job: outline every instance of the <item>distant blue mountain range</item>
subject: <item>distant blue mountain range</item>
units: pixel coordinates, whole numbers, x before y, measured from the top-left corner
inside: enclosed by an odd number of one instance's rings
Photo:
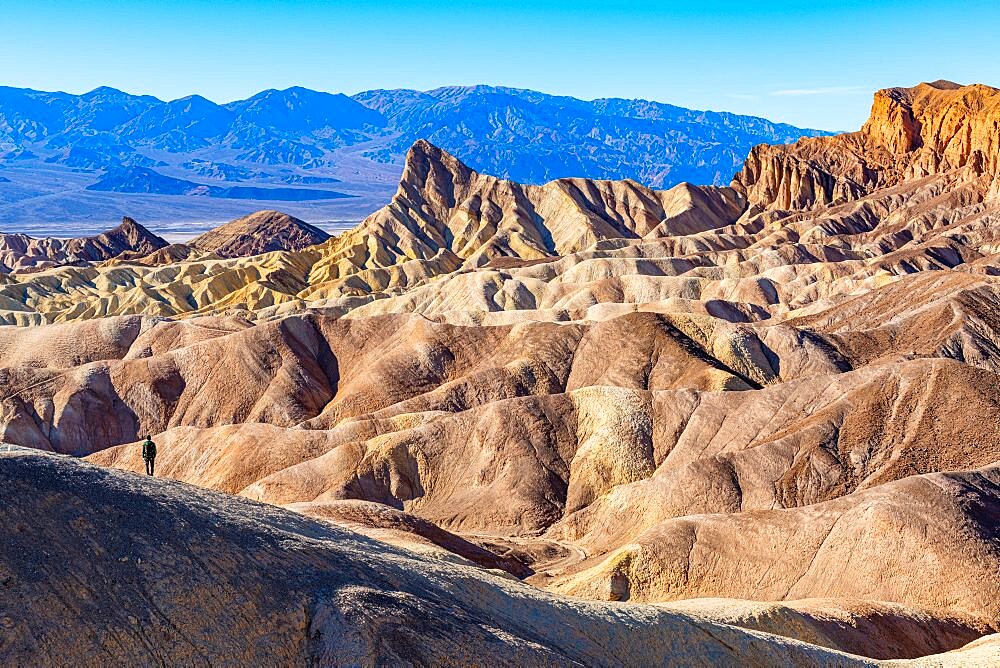
[[[195,197],[208,194],[217,204],[184,205],[182,216],[224,214],[254,205],[244,203],[235,208],[219,203],[231,198],[218,182],[247,184],[255,189],[228,192],[275,202],[313,202],[326,191],[334,209],[311,203],[312,220],[349,205],[357,215],[374,208],[391,194],[408,146],[423,137],[482,172],[527,183],[540,183],[560,177],[627,178],[655,187],[668,187],[682,181],[704,184],[727,184],[755,143],[785,143],[826,133],[729,113],[699,111],[643,100],[605,99],[587,101],[512,88],[477,86],[441,88],[424,92],[409,90],[371,90],[351,97],[299,88],[264,91],[244,100],[219,105],[197,95],[167,102],[103,87],[82,95],[0,87],[0,177],[11,181],[0,186],[0,224],[20,221],[20,215],[67,219],[105,216],[105,209],[128,207],[127,193],[145,195],[135,205],[155,218],[182,211],[165,200],[152,201],[149,196]],[[93,194],[82,203],[70,197],[76,189],[117,193],[113,204]],[[318,191],[297,186],[337,183],[336,190]]]

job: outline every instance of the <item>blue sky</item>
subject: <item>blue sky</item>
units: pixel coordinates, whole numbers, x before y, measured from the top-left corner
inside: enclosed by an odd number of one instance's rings
[[[672,2],[513,0],[502,2],[362,2],[179,0],[174,2],[4,1],[0,6],[0,84],[82,93],[102,84],[168,99],[198,93],[219,102],[242,98],[266,88],[300,85],[320,90],[351,93],[378,87],[430,88],[441,85],[483,83],[516,86],[589,99],[610,96],[647,98],[700,109],[729,110],[822,129],[855,129],[865,120],[874,89],[940,79],[1000,85],[1000,57],[997,53],[1000,2],[895,2]]]

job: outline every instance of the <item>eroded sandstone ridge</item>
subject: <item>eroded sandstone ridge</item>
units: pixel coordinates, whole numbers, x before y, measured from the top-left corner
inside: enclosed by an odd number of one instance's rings
[[[629,616],[681,611],[879,660],[914,658],[960,648],[1000,627],[1000,192],[997,161],[1000,90],[938,82],[877,93],[870,122],[858,133],[754,150],[731,187],[650,190],[634,184],[567,179],[529,187],[476,173],[425,141],[413,146],[396,198],[351,231],[307,248],[234,258],[164,249],[156,254],[1,278],[0,306],[6,322],[51,324],[0,328],[0,440],[142,472],[138,439],[151,432],[159,445],[158,475],[297,511],[441,562],[474,566],[568,596],[560,605],[574,607],[584,598],[630,602],[600,613]],[[996,652],[994,637],[926,662],[973,663]],[[567,650],[547,636],[530,636],[541,648]],[[605,655],[569,655],[578,661],[609,663]],[[127,475],[102,479],[140,485]]]
[[[0,234],[0,273],[5,274],[11,273],[42,270],[63,264],[84,263],[107,260],[128,252],[146,255],[168,245],[163,239],[153,234],[130,218],[125,217],[120,225],[97,236],[72,239],[44,238],[34,238],[21,234]]]

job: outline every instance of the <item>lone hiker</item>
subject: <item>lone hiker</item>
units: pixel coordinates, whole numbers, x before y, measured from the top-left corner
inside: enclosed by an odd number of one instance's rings
[[[154,476],[154,469],[156,453],[156,445],[148,434],[142,445],[142,457],[145,463],[146,471],[147,475]]]

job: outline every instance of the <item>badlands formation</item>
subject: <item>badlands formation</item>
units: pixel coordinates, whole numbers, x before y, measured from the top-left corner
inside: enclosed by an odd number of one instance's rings
[[[67,264],[107,260],[127,252],[145,256],[166,246],[167,242],[150,232],[130,218],[125,217],[120,225],[113,229],[93,237],[69,239],[47,238],[33,238],[23,234],[0,234],[0,273],[7,274],[39,270]]]
[[[1000,90],[937,82],[877,92],[870,119],[859,132],[754,149],[730,186],[651,190],[636,183],[565,179],[534,187],[481,175],[425,141],[412,146],[396,197],[352,231],[306,247],[265,252],[244,228],[295,230],[294,241],[309,230],[269,212],[229,229],[229,240],[0,276],[0,318],[11,327],[0,327],[0,441],[48,453],[15,450],[0,457],[0,487],[20,501],[2,519],[7,540],[0,555],[5,664],[30,655],[52,664],[70,653],[94,664],[140,655],[146,662],[255,662],[268,650],[282,662],[468,664],[489,656],[498,664],[992,665],[1000,652],[1000,348]],[[157,481],[94,466],[143,472],[138,442],[147,433],[158,443]]]
[[[324,242],[330,238],[329,234],[299,219],[274,211],[262,211],[233,221],[192,239],[187,245],[198,250],[211,253],[221,258],[227,258],[258,255],[264,253],[286,250],[295,251]]]

